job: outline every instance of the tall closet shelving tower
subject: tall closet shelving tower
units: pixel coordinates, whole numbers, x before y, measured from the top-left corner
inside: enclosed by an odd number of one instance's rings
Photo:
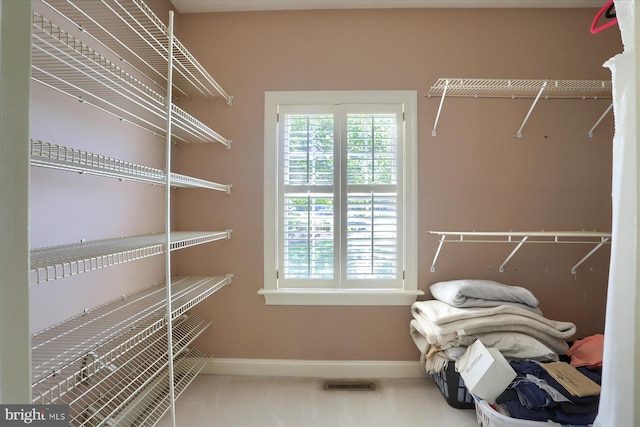
[[[71,426],[154,425],[168,410],[176,422],[174,401],[204,366],[204,355],[192,346],[193,341],[209,326],[208,322],[192,314],[189,309],[232,281],[231,274],[217,277],[173,277],[171,270],[171,251],[231,238],[231,230],[213,231],[173,231],[171,225],[171,188],[200,188],[230,193],[231,186],[174,173],[171,169],[171,146],[177,143],[220,143],[230,149],[231,142],[177,106],[173,99],[197,96],[223,99],[230,105],[232,99],[173,35],[173,13],[169,12],[168,25],[164,24],[145,3],[140,0],[34,0],[32,18],[32,81],[91,106],[129,125],[152,132],[165,144],[165,168],[161,169],[43,140],[31,140],[30,162],[32,166],[48,168],[161,186],[165,188],[164,206],[165,230],[156,233],[124,236],[31,249],[30,286],[55,286],[57,280],[163,254],[165,258],[164,282],[134,285],[131,292],[33,334],[31,338],[32,378],[32,398],[34,404],[69,404]]]

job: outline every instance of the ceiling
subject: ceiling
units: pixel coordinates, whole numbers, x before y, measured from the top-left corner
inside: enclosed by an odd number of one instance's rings
[[[600,8],[605,5],[606,0],[171,0],[178,13],[195,13],[241,11],[278,10],[327,9],[395,8],[527,8],[556,8],[589,7]]]

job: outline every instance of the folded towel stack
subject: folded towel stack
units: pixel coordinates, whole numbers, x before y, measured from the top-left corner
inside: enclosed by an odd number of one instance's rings
[[[558,354],[565,354],[569,348],[567,342],[576,332],[576,327],[573,323],[551,320],[544,317],[538,306],[538,299],[528,290],[518,286],[512,286],[486,280],[455,280],[435,283],[429,288],[435,300],[415,302],[412,306],[413,318],[410,323],[410,333],[421,354],[420,360],[422,369],[429,374],[440,372],[445,369],[449,361],[458,359],[477,338],[486,346],[498,348],[506,358],[529,359],[541,361],[558,361]]]

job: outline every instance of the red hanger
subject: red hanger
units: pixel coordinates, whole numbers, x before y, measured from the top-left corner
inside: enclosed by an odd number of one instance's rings
[[[612,14],[611,12],[614,8],[614,0],[609,0],[599,11],[596,15],[594,19],[590,28],[590,33],[594,34],[598,33],[618,23],[615,13]],[[601,26],[597,27],[597,23],[603,14],[608,18],[613,18]]]

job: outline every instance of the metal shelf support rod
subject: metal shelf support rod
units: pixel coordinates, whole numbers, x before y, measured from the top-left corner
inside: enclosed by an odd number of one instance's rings
[[[517,139],[522,137],[522,131],[531,114],[539,99],[546,87],[548,82],[544,81],[542,86],[539,91],[523,121],[521,125],[516,134]]]
[[[522,246],[527,240],[529,236],[524,236],[517,245],[508,256],[505,260],[500,266],[499,268],[499,272],[504,272],[504,267],[515,254]]]
[[[444,101],[446,96],[447,89],[449,84],[449,80],[446,80],[445,83],[439,106],[435,120],[434,125],[432,132],[432,136],[436,136],[437,132],[436,130],[439,119]]]
[[[431,265],[430,270],[431,272],[435,272],[435,265],[437,261],[440,251],[444,243],[446,236],[445,234],[442,234],[439,240],[439,243],[434,257]]]
[[[168,43],[167,80],[166,110],[167,120],[166,143],[166,205],[165,209],[166,225],[166,240],[165,247],[170,249],[171,245],[170,233],[171,227],[171,219],[170,215],[171,207],[171,172],[172,128],[172,105],[173,57],[173,32],[174,12],[169,10],[169,24],[167,30]],[[166,305],[167,343],[169,383],[169,400],[172,425],[176,427],[175,400],[174,376],[173,353],[173,341],[171,287],[172,278],[171,273],[171,250],[166,250]]]
[[[579,261],[571,268],[571,274],[576,275],[577,273],[577,268],[590,257],[599,249],[606,243],[611,239],[608,237],[603,237],[600,243],[599,243],[588,253]]]
[[[599,118],[593,126],[588,132],[588,137],[591,138],[593,137],[593,133],[594,131],[604,118],[609,112],[613,107],[613,103],[612,102],[609,106]]]

